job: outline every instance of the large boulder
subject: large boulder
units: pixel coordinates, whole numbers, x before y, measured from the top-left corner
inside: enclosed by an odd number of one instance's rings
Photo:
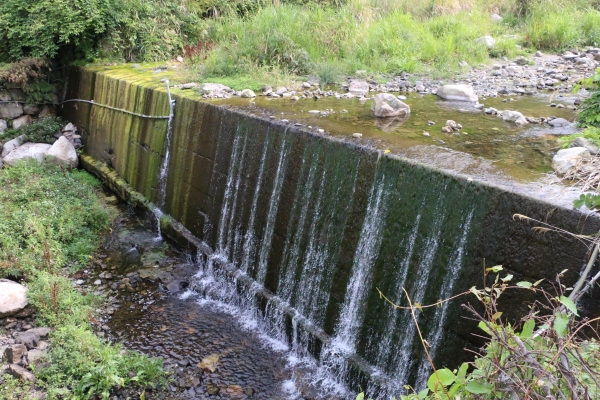
[[[30,115],[24,115],[20,117],[13,120],[13,129],[20,129],[24,127],[32,124],[34,120]]]
[[[558,151],[556,155],[553,157],[552,164],[553,168],[559,176],[565,175],[579,160],[586,158],[590,158],[591,156],[590,152],[586,148],[582,147],[576,147],[572,148],[564,149]]]
[[[371,108],[371,109],[376,117],[407,117],[410,113],[410,107],[406,104],[397,98],[393,95],[388,93],[381,93],[374,96],[374,103]]]
[[[366,97],[369,91],[369,85],[366,81],[358,80],[353,80],[351,81],[350,81],[348,89],[350,93],[356,96],[359,96]]]
[[[240,93],[240,97],[245,98],[252,98],[256,97],[256,94],[250,89],[245,89]]]
[[[0,103],[0,118],[4,118],[11,119],[19,117],[23,114],[23,108],[21,104],[17,103]]]
[[[592,155],[596,155],[600,153],[600,150],[598,146],[593,143],[588,139],[582,137],[578,137],[572,142],[570,146],[571,148],[576,147],[582,147],[587,149]]]
[[[465,85],[458,84],[454,85],[446,85],[437,90],[437,96],[447,100],[461,101],[476,102],[478,101],[478,96],[474,92],[472,85]]]
[[[7,123],[4,119],[0,119],[0,136],[2,136],[7,128]]]
[[[45,154],[52,146],[48,144],[40,143],[25,143],[12,151],[6,155],[3,160],[5,164],[9,166],[13,166],[17,161],[22,160],[29,159],[33,159],[37,160],[41,162],[44,160]]]
[[[1,155],[2,158],[6,157],[10,152],[21,145],[25,139],[25,135],[22,135],[9,141],[4,144]]]
[[[24,113],[30,115],[36,115],[40,113],[41,108],[39,105],[27,104],[23,107],[23,109]]]
[[[524,125],[528,124],[528,122],[526,118],[525,118],[523,114],[517,111],[508,110],[504,110],[498,114],[498,117],[502,118],[504,121],[514,123],[518,125]]]
[[[75,168],[78,166],[78,156],[74,146],[65,136],[61,136],[47,151],[44,158],[48,161],[60,165],[64,165],[68,167]]]
[[[27,288],[20,284],[6,279],[0,279],[0,318],[2,318],[16,314],[23,310],[28,305]]]

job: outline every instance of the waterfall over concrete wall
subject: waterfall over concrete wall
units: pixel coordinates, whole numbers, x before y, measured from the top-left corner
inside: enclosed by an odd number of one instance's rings
[[[573,232],[594,232],[600,227],[597,218],[586,218],[576,211],[557,208],[529,198],[336,139],[319,136],[303,130],[197,100],[174,91],[176,105],[164,213],[171,215],[214,250],[204,266],[211,278],[205,281],[205,289],[213,292],[222,284],[230,302],[237,292],[248,311],[260,315],[270,333],[284,340],[301,356],[312,355],[322,367],[334,371],[356,389],[358,383],[367,384],[369,375],[379,383],[370,385],[372,394],[398,393],[402,384],[421,382],[430,374],[411,316],[407,310],[395,310],[380,298],[377,288],[399,305],[407,305],[402,288],[417,302],[426,305],[481,284],[484,259],[488,266],[500,264],[517,280],[553,279],[558,272],[569,268],[566,280],[574,282],[585,260],[586,248],[575,240],[552,233],[536,235],[526,223],[513,221],[513,213],[525,214]],[[148,120],[84,103],[66,107],[66,116],[84,129],[85,152],[113,167],[119,175],[152,201],[157,199],[157,181],[165,150],[166,120]],[[169,115],[167,92],[121,72],[117,73],[80,69],[73,72],[68,97],[85,99],[146,114]],[[438,365],[454,366],[470,357],[462,348],[473,347],[473,323],[461,317],[460,303],[474,300],[466,298],[418,312],[416,317]],[[515,315],[527,311],[528,292],[504,298]],[[237,270],[233,277],[216,274],[219,263],[227,263]],[[266,291],[274,296],[267,301],[254,298],[254,294]],[[347,365],[338,365],[341,359],[358,359]]]

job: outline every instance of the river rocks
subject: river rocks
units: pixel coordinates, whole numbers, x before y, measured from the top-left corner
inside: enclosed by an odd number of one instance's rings
[[[33,382],[35,382],[35,376],[29,371],[22,367],[15,364],[9,364],[7,371],[8,373],[22,381]]]
[[[597,155],[600,151],[599,147],[597,146],[589,140],[585,138],[581,137],[577,137],[571,144],[570,147],[572,148],[577,147],[581,147],[586,149],[593,155]]]
[[[459,84],[457,85],[446,85],[442,87],[438,90],[436,94],[440,97],[447,100],[477,102],[479,97],[474,93],[472,86]]]
[[[570,125],[571,123],[567,120],[563,118],[554,118],[556,119],[549,120],[548,123],[550,125],[553,127],[565,127]]]
[[[0,318],[14,315],[22,311],[28,305],[27,288],[20,284],[6,279],[0,279]]]
[[[249,89],[245,89],[240,93],[240,97],[245,98],[252,98],[256,97],[256,95],[253,91]]]
[[[495,41],[493,37],[489,36],[484,36],[475,40],[476,43],[480,43],[485,44],[485,46],[489,49],[493,48],[495,43]]]
[[[14,165],[17,161],[22,160],[29,159],[33,159],[37,160],[41,162],[44,160],[45,154],[52,146],[48,144],[42,143],[26,143],[16,148],[6,155],[3,159],[4,163],[10,166]]]
[[[78,156],[75,148],[71,142],[64,136],[62,136],[45,152],[45,160],[59,165],[63,165],[72,168],[76,168],[78,165]]]
[[[20,129],[24,127],[32,124],[34,120],[32,116],[28,115],[24,115],[20,117],[13,120],[13,129]]]
[[[410,113],[410,107],[406,104],[391,94],[385,93],[381,93],[374,96],[374,103],[371,109],[376,117],[384,118],[389,117],[407,117]]]
[[[514,123],[518,125],[524,125],[528,124],[528,122],[526,118],[525,118],[523,114],[517,111],[507,110],[505,110],[498,113],[498,117],[502,118],[503,121]]]
[[[15,339],[16,343],[22,344],[29,350],[38,347],[40,339],[39,335],[37,335],[35,331],[29,331],[21,332],[15,335]]]
[[[572,147],[574,148],[562,149],[553,157],[552,164],[553,169],[556,171],[557,175],[561,176],[567,173],[579,160],[592,157],[590,153],[586,148],[582,147]]]
[[[231,88],[221,84],[213,83],[206,83],[200,86],[200,93],[206,98],[231,98],[234,92]]]
[[[369,85],[366,81],[358,80],[352,80],[351,82],[350,80],[348,87],[348,91],[352,94],[356,96],[361,96],[366,97],[370,89]]]

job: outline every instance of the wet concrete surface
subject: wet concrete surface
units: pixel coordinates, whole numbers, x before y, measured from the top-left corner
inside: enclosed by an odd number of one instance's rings
[[[80,283],[107,295],[107,301],[97,325],[112,340],[123,344],[125,348],[163,359],[167,368],[173,371],[173,381],[167,389],[168,397],[199,399],[285,399],[291,396],[283,389],[293,373],[286,366],[284,354],[267,347],[259,335],[245,328],[229,314],[219,311],[209,301],[199,305],[196,297],[181,298],[196,269],[188,256],[179,252],[163,241],[157,241],[151,222],[142,216],[127,212],[118,217],[110,235],[94,261],[95,266]]]

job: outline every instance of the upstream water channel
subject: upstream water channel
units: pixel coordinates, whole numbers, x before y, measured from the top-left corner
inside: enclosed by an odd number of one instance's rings
[[[427,305],[482,284],[482,263],[500,264],[518,280],[550,279],[567,267],[565,282],[576,280],[587,251],[581,243],[558,235],[536,235],[527,224],[514,221],[513,214],[523,213],[574,232],[597,231],[598,220],[571,209],[577,192],[550,175],[552,154],[558,149],[557,136],[575,132],[575,127],[553,128],[546,124],[518,127],[474,109],[471,104],[439,101],[435,96],[411,94],[406,101],[413,109],[409,120],[383,123],[370,115],[370,103],[342,99],[270,100],[266,98],[204,101],[190,91],[174,90],[175,109],[171,119],[141,122],[138,117],[87,104],[73,106],[67,115],[82,128],[87,154],[113,168],[122,180],[155,204],[148,217],[124,212],[96,260],[96,268],[80,279],[91,289],[102,288],[112,299],[99,326],[108,336],[130,348],[165,359],[174,372],[173,395],[188,398],[353,399],[362,387],[377,400],[399,397],[406,382],[422,388],[431,372],[409,312],[394,309],[378,296],[378,289],[400,304],[404,287],[415,302]],[[117,70],[85,71],[72,78],[71,97],[151,115],[168,115],[170,102],[157,75],[152,85]],[[472,356],[463,348],[475,349],[482,343],[473,338],[474,325],[462,317],[459,301],[416,313],[437,365],[455,367]],[[573,110],[549,107],[549,95],[484,99],[486,107],[519,111],[528,116],[574,118]],[[179,252],[156,230],[156,218],[173,218],[193,239]],[[518,319],[534,298],[525,293],[511,298],[505,317]],[[461,132],[446,134],[439,131],[449,118],[463,125]],[[554,102],[572,106],[573,97],[555,97]]]

